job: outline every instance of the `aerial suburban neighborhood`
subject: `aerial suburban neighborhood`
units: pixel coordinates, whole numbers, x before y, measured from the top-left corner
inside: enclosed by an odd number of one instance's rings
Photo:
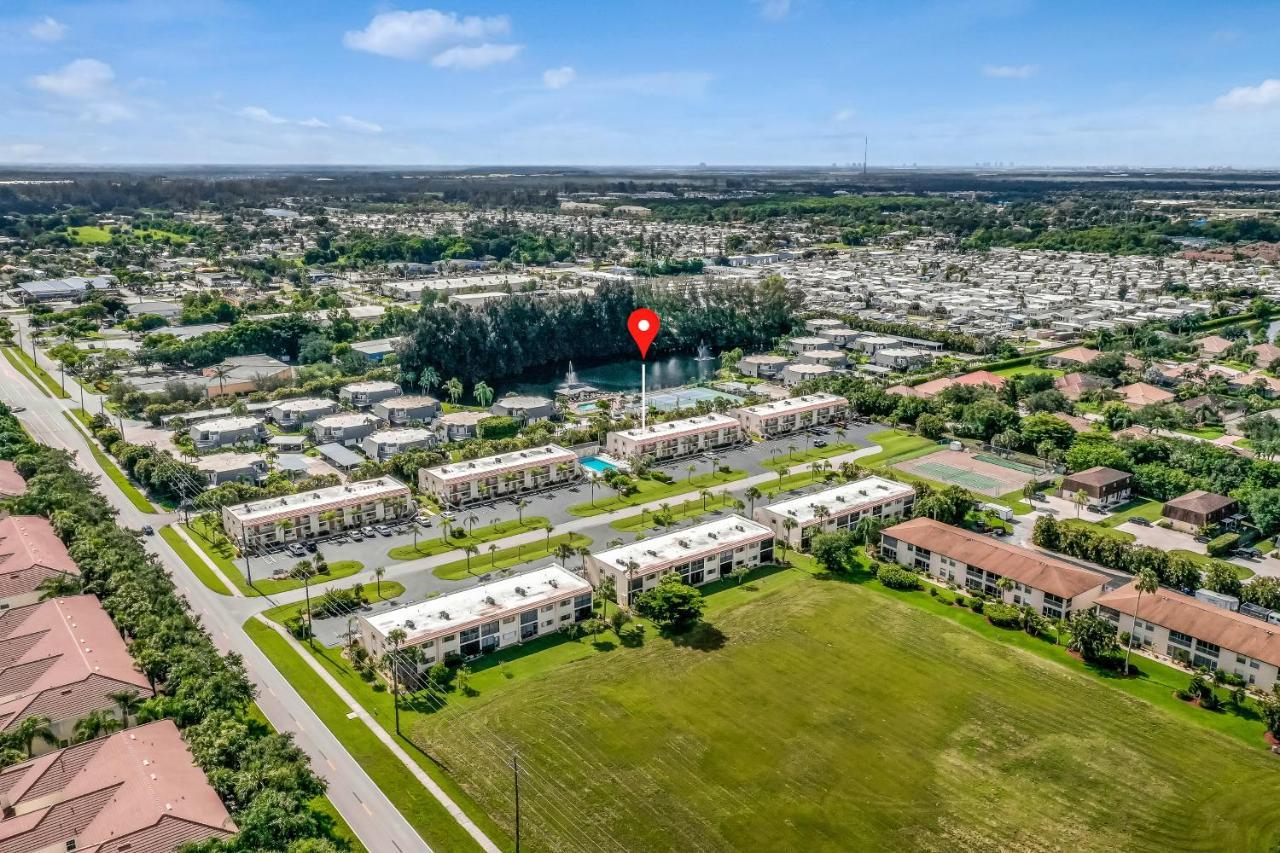
[[[1280,318],[1280,194],[1275,149],[1274,15],[1172,4],[1159,24],[1123,5],[1101,15],[1024,3],[916,10],[763,0],[633,9],[571,2],[543,10],[407,9],[332,4],[18,2],[0,11],[8,96],[0,104],[0,479],[0,853],[335,853],[905,850],[1055,851],[1280,850]]]

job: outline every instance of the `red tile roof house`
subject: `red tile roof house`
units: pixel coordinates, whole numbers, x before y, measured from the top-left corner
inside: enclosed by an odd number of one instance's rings
[[[1280,366],[1280,347],[1270,343],[1262,343],[1247,348],[1247,351],[1257,353],[1257,358],[1255,364],[1259,369],[1273,369]]]
[[[1177,398],[1174,394],[1144,382],[1138,382],[1115,389],[1121,396],[1124,403],[1132,408],[1141,408],[1148,405],[1170,402]]]
[[[40,584],[47,579],[62,575],[79,576],[79,570],[47,519],[37,516],[10,516],[0,520],[0,613],[9,608],[22,606],[39,601],[42,595]]]
[[[918,517],[882,530],[881,556],[910,569],[927,572],[940,582],[958,584],[972,591],[988,593],[1014,605],[1026,605],[1050,619],[1068,619],[1072,612],[1090,607],[1102,592],[1108,578],[1102,574],[1073,565],[1043,553],[997,541],[989,537],[923,517]],[[1001,590],[997,584],[1001,578],[1007,578],[1015,584],[1009,591]]]
[[[0,460],[0,496],[7,497],[17,497],[26,493],[26,481],[18,472],[14,463],[7,460]]]
[[[7,853],[40,853],[70,851],[81,853],[168,853],[192,842],[233,836],[237,827],[194,759],[172,720],[161,720],[76,745],[0,770],[0,849]]]
[[[0,733],[12,730],[28,717],[46,717],[58,742],[70,742],[76,722],[95,710],[106,711],[119,719],[119,707],[109,694],[135,690],[141,699],[155,695],[148,682],[136,666],[110,618],[93,595],[82,595],[56,599],[7,610],[0,617]],[[55,746],[39,739],[32,745],[37,753],[47,751]]]
[[[898,385],[885,390],[889,393],[897,393],[902,395],[930,399],[953,385],[962,385],[976,387],[986,385],[996,389],[1002,388],[1006,382],[1005,378],[984,370],[979,370],[957,377],[944,377],[932,380],[913,387]]]
[[[1212,335],[1197,341],[1198,347],[1202,354],[1206,356],[1213,357],[1220,356],[1232,346],[1232,341],[1217,335]]]

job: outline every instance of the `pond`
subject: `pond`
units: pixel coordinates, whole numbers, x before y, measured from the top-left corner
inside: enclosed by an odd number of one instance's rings
[[[650,391],[667,388],[673,388],[713,377],[718,366],[717,359],[700,360],[693,355],[671,355],[651,358],[648,362],[647,387]],[[636,357],[593,364],[574,363],[578,380],[606,392],[638,392],[640,388],[640,359]],[[549,397],[553,396],[556,388],[564,382],[568,367],[566,363],[537,371],[532,371],[523,376],[497,383],[496,388],[499,396],[509,393],[534,394]]]

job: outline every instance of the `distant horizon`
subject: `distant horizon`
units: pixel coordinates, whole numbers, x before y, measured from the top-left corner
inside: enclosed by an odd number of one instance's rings
[[[360,171],[382,173],[401,170],[427,172],[479,172],[483,170],[576,170],[584,172],[670,172],[685,173],[730,171],[781,172],[787,171],[864,174],[861,164],[763,164],[741,163],[655,164],[630,163],[598,164],[555,163],[413,163],[385,164],[363,163],[254,162],[176,161],[95,163],[50,161],[46,162],[0,162],[0,170],[9,172],[161,170],[165,169],[222,170],[331,171],[337,172]],[[1251,167],[1224,165],[1179,166],[1171,165],[1116,164],[1106,165],[1042,165],[950,164],[875,165],[868,164],[865,174],[905,172],[982,173],[996,172],[1009,174],[1055,172],[1114,174],[1123,171],[1144,171],[1154,173],[1195,173],[1199,172],[1280,173],[1280,165]]]
[[[1171,0],[1154,16],[1146,5],[1083,0],[1070,6],[1034,0],[925,0],[918,4],[844,3],[833,0],[651,0],[641,11],[619,4],[548,0],[538,5],[412,2],[396,9],[383,2],[217,0],[200,4],[144,0],[10,0],[0,12],[0,127],[0,163],[73,166],[337,164],[373,168],[432,165],[573,163],[593,166],[716,163],[795,168],[792,164],[862,163],[865,137],[877,168],[972,168],[974,163],[1037,164],[1036,168],[1280,170],[1280,65],[1274,59],[1280,24],[1272,3],[1239,0],[1215,8],[1209,25],[1201,4]]]

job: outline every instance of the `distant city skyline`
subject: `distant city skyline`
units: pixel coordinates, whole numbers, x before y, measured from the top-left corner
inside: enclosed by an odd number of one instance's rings
[[[389,6],[379,3],[119,0],[92,2],[16,2],[0,9],[0,163],[339,165],[672,165],[847,166],[861,163],[864,137],[870,137],[870,166],[1084,166],[1280,168],[1280,63],[1274,57],[1280,29],[1272,4],[1232,1],[1207,9],[1181,0],[1156,5],[976,0],[911,4],[825,0],[655,0],[642,6],[562,0],[530,3]]]

